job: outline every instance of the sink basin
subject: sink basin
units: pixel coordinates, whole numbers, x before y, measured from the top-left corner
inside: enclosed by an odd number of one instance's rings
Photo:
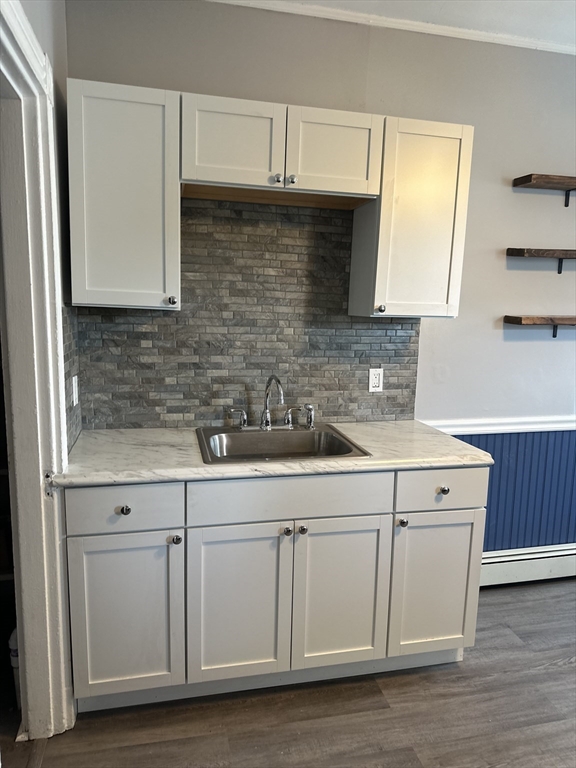
[[[303,460],[317,458],[337,458],[370,456],[370,454],[341,433],[333,425],[323,424],[312,430],[302,427],[295,427],[291,429],[284,427],[273,428],[269,432],[256,427],[249,427],[245,429],[213,427],[198,428],[196,432],[204,463],[238,463],[260,461],[272,461]]]

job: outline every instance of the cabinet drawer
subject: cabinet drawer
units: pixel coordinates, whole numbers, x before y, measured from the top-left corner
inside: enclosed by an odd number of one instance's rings
[[[403,512],[427,510],[482,507],[486,505],[489,471],[488,466],[479,468],[437,469],[399,472],[397,481],[396,498],[396,511]],[[447,493],[443,494],[441,489],[446,489]]]
[[[200,526],[250,522],[261,522],[306,517],[315,518],[388,513],[393,510],[394,472],[372,473],[295,477],[285,477],[193,482],[187,484],[187,526]]]
[[[164,528],[182,527],[184,523],[184,483],[169,483],[68,489],[65,493],[67,530],[67,535],[78,535],[128,532]],[[122,514],[122,508],[129,508],[129,514]]]

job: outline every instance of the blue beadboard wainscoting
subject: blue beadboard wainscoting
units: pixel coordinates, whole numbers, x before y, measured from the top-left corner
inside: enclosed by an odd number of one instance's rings
[[[487,508],[482,585],[575,575],[576,560],[576,430],[492,434],[458,435],[459,439],[488,452],[493,456],[495,464],[491,471]]]

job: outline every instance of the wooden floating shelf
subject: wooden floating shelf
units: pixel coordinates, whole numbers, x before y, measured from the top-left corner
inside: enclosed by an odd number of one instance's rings
[[[576,259],[576,250],[566,249],[538,249],[516,248],[507,248],[506,252],[506,256],[534,258],[551,258],[558,259],[558,274],[562,274],[563,264],[563,259]]]
[[[544,258],[571,259],[576,259],[576,250],[566,249],[540,249],[518,248],[509,248],[505,251],[507,256],[523,257]]]
[[[569,206],[570,192],[576,190],[576,176],[570,176],[551,175],[541,174],[529,174],[524,176],[513,179],[513,187],[518,187],[536,189],[560,190],[565,192],[565,207]]]
[[[516,187],[559,190],[565,191],[576,189],[576,176],[568,176],[537,174],[529,174],[513,179],[513,186]]]
[[[317,208],[337,210],[353,210],[369,202],[375,198],[363,197],[353,197],[338,195],[315,194],[293,191],[286,191],[275,189],[257,189],[237,187],[221,187],[217,186],[182,183],[181,188],[181,197],[191,199],[201,199],[232,202],[241,202],[259,204]]]
[[[503,319],[504,323],[524,326],[545,325],[553,325],[553,337],[556,338],[557,334],[558,325],[576,326],[576,316],[514,316],[506,315]]]

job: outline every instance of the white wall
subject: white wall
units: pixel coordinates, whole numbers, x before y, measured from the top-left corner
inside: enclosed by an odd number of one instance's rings
[[[576,200],[565,210],[561,193],[512,190],[511,178],[533,172],[572,175],[576,173],[576,83],[573,57],[517,48],[202,2],[115,0],[67,0],[69,75],[74,77],[189,91],[474,124],[475,143],[460,318],[455,320],[431,319],[422,322],[416,417],[434,420],[522,417],[568,416],[575,413],[576,331],[562,327],[555,341],[550,327],[530,329],[502,326],[503,314],[574,314],[576,310],[576,275],[574,262],[565,263],[565,275],[557,276],[555,263],[524,263],[505,258],[505,247],[574,247]]]

